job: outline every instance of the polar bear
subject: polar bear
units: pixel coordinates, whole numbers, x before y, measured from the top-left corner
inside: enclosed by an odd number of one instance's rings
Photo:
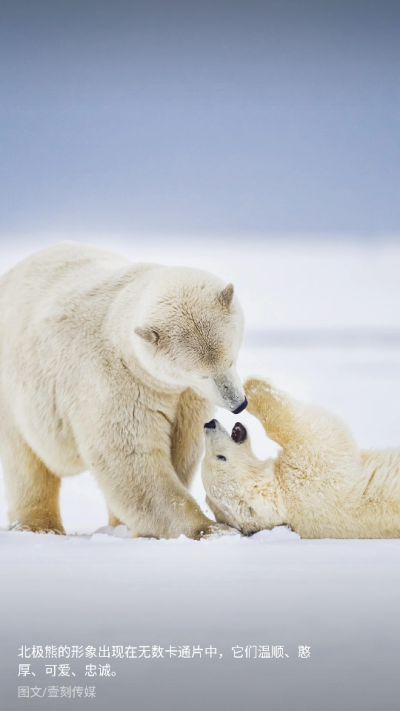
[[[263,380],[251,378],[245,384],[249,412],[261,421],[268,436],[280,445],[281,449],[276,459],[258,460],[253,453],[245,427],[239,422],[234,426],[231,437],[217,421],[213,420],[205,425],[206,452],[202,465],[202,477],[207,496],[207,501],[217,520],[234,527],[247,534],[286,523],[303,538],[400,538],[400,449],[359,451],[346,426],[332,414],[295,400]]]
[[[122,257],[94,247],[65,242],[29,257],[0,279],[0,449],[11,523],[22,530],[64,532],[58,503],[61,478],[91,469],[108,503],[110,525],[127,524],[134,536],[177,537],[181,534],[194,538],[229,530],[208,519],[187,490],[201,456],[203,444],[202,429],[215,404],[239,413],[247,403],[235,366],[243,330],[243,315],[231,284],[227,285],[210,273],[190,268],[172,268],[151,264],[134,264]]]

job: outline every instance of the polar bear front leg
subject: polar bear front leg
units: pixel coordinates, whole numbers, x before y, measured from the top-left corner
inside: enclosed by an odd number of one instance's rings
[[[88,446],[84,455],[105,496],[109,510],[117,518],[130,528],[135,537],[175,538],[182,534],[195,539],[228,529],[207,518],[179,478],[171,462],[169,425],[163,415],[154,411],[142,410],[134,420],[126,420],[120,411],[118,419],[109,409],[107,421],[100,416],[99,421],[105,423],[96,434],[89,427],[85,438]]]
[[[215,531],[217,525],[204,515],[197,503],[182,484],[167,457],[154,450],[153,451],[132,453],[127,459],[113,458],[112,470],[102,466],[94,468],[94,473],[110,507],[116,517],[125,523],[132,531],[135,537],[175,538],[183,534],[191,538],[198,539]]]
[[[7,500],[9,507],[9,520],[12,527],[17,530],[28,530],[36,532],[50,532],[58,534],[65,534],[62,523],[59,504],[60,478],[53,474],[33,452],[16,430],[8,430],[7,433],[2,433],[1,452]]]
[[[179,478],[185,487],[189,487],[199,464],[204,450],[204,441],[203,430],[204,424],[210,420],[213,414],[214,406],[206,400],[197,395],[192,389],[188,388],[180,395],[177,412],[172,434],[171,453],[172,464]]]

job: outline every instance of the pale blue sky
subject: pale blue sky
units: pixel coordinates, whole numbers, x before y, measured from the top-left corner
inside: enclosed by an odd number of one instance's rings
[[[387,0],[264,0],[181,2],[174,0],[0,0],[0,234],[47,230],[91,232],[217,232],[230,233],[307,232],[375,234],[400,232],[400,3]]]

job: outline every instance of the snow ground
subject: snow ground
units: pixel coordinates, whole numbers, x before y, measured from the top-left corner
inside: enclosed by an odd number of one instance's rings
[[[6,531],[6,507],[3,491],[0,495],[1,665],[6,711],[26,705],[34,709],[87,706],[99,709],[184,711],[258,709],[321,711],[369,711],[398,709],[400,541],[303,541],[285,529],[263,532],[249,539],[237,537],[204,542],[137,540],[94,532],[106,524],[106,511],[102,496],[89,473],[62,482],[62,513],[69,536],[59,537]],[[205,267],[234,282],[245,312],[248,328],[238,367],[242,376],[261,373],[296,395],[329,407],[348,422],[362,448],[399,445],[400,397],[400,245],[385,243],[378,246],[343,243],[219,241],[206,240],[160,246],[149,242],[138,245],[116,240],[112,247],[137,259]],[[85,658],[70,665],[77,675],[71,684],[96,685],[97,699],[17,699],[17,686],[70,685],[71,680],[45,677],[42,660],[31,660],[35,682],[18,678],[17,648],[21,645],[141,645],[217,647],[215,658],[109,660],[117,676],[84,680]],[[237,645],[284,645],[285,659],[234,659],[231,647]],[[249,427],[255,451],[261,458],[276,451],[254,419],[245,412],[239,418]],[[0,254],[3,271],[41,244],[10,246]],[[192,491],[203,505],[205,496],[198,476]],[[220,410],[217,417],[229,428],[237,418]],[[311,646],[311,658],[298,659],[298,645]]]

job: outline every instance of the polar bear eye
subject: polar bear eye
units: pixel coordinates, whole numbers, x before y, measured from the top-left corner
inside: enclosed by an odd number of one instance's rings
[[[216,457],[217,459],[222,461],[226,461],[226,457],[223,455],[216,455]]]

